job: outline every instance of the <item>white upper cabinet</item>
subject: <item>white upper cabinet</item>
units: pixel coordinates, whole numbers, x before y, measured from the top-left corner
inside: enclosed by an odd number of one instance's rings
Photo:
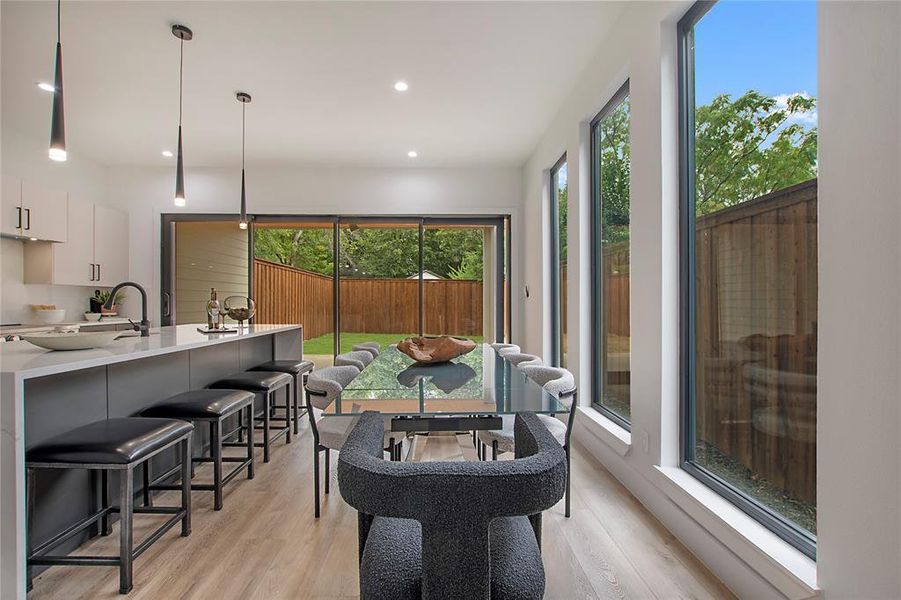
[[[94,205],[94,261],[97,265],[97,276],[100,286],[112,286],[128,279],[129,271],[129,218],[126,213],[98,205]]]
[[[66,192],[54,189],[33,181],[24,181],[16,177],[2,175],[2,208],[0,214],[0,234],[31,238],[44,241],[65,242],[67,238],[67,212],[68,196]]]
[[[22,180],[22,206],[23,220],[22,227],[23,235],[46,241],[65,242],[67,238],[67,212],[68,196],[66,192],[52,189],[28,180]]]
[[[21,191],[21,180],[10,176],[2,175],[2,197],[0,200],[2,207],[0,214],[0,234],[15,236],[20,236],[22,224]]]
[[[29,243],[25,245],[24,260],[25,283],[41,283],[109,287],[129,279],[129,218],[127,213],[107,207],[79,201],[73,197],[68,204],[68,224],[67,241],[63,243]]]
[[[52,283],[74,285],[96,285],[97,279],[94,257],[94,205],[71,198],[68,207],[68,241],[64,244],[48,244],[44,251],[51,256],[43,261],[49,261],[52,267],[52,272],[49,276]],[[30,254],[33,250],[26,245],[26,253]],[[48,275],[44,274],[41,279],[47,280]],[[26,277],[30,270],[26,268]]]

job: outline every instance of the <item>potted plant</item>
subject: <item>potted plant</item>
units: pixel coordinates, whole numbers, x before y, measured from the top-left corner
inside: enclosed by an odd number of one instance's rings
[[[106,315],[116,314],[118,310],[118,306],[125,297],[125,292],[121,290],[117,292],[110,308],[108,310],[105,306],[110,296],[110,289],[105,289],[103,290],[96,290],[94,298],[100,303],[100,313]]]

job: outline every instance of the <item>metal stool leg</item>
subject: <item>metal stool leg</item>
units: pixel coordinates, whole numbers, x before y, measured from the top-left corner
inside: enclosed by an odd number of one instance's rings
[[[133,584],[133,533],[132,529],[133,521],[134,486],[133,477],[133,468],[128,468],[119,471],[120,483],[120,550],[119,554],[120,580],[120,594],[127,594],[132,590]]]
[[[238,434],[237,441],[239,443],[244,441],[244,431],[243,416],[242,418],[243,413],[239,412],[237,416]],[[248,422],[252,424],[253,422],[253,411],[251,410]],[[252,440],[252,433],[248,435]]]
[[[181,504],[185,514],[182,520],[182,530],[181,535],[186,538],[191,532],[191,487],[190,470],[193,463],[192,458],[192,436],[189,435],[182,444],[182,458],[181,481],[182,485],[181,492]]]
[[[300,379],[298,375],[294,375],[293,392],[293,431],[295,435],[299,435],[299,424],[300,414],[298,396],[301,392],[300,389]]]
[[[214,482],[214,510],[221,510],[222,506],[222,490],[223,486],[222,481],[222,451],[221,428],[221,424],[219,420],[210,422],[211,456],[213,462]]]
[[[254,468],[254,441],[252,435],[248,435],[246,440],[247,446],[247,458],[249,461],[247,472],[247,479],[253,479],[255,475]],[[248,422],[253,424],[253,403],[251,402],[246,409]],[[242,412],[239,411],[239,419]]]
[[[111,498],[109,482],[109,470],[105,469],[101,471],[101,500],[104,508],[109,508],[111,505]],[[102,536],[109,536],[112,532],[112,526],[110,520],[109,514],[105,514],[101,519],[102,527]]]
[[[143,499],[143,506],[148,507],[152,506],[152,500],[150,486],[151,477],[150,468],[150,460],[146,460],[142,465],[143,485],[142,495]]]
[[[264,436],[263,445],[264,463],[268,463],[270,460],[270,421],[271,399],[271,393],[266,393],[265,398],[263,414],[263,420],[264,424],[263,431]]]
[[[498,452],[498,444],[497,440],[493,440],[492,443],[492,460],[496,461],[497,460]]]
[[[287,384],[285,390],[285,410],[286,444],[290,444],[292,439],[292,425],[291,423],[292,419],[291,415],[292,397],[294,398],[293,403],[296,408],[296,393],[294,393],[294,384],[292,380],[292,383]]]

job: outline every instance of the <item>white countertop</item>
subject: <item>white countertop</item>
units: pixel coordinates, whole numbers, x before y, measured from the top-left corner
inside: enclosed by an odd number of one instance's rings
[[[204,334],[197,331],[198,323],[152,329],[149,337],[127,337],[118,339],[105,348],[71,351],[52,351],[40,348],[25,341],[7,342],[0,344],[0,373],[17,375],[26,378],[38,377],[166,354],[206,346],[230,342],[302,328],[300,325],[249,325],[238,333],[224,334]]]

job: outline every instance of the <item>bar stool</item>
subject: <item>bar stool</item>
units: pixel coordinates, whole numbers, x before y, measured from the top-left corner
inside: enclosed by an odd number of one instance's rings
[[[285,435],[286,443],[291,443],[291,428],[290,423],[286,421],[285,427],[272,427],[271,422],[271,408],[278,391],[282,389],[286,391],[284,407],[287,415],[290,415],[293,378],[287,374],[275,372],[253,371],[237,372],[207,386],[212,389],[225,389],[240,390],[262,394],[264,398],[262,416],[254,416],[254,421],[263,421],[262,427],[256,427],[255,422],[247,423],[248,436],[253,438],[253,430],[259,428],[264,431],[263,442],[254,442],[255,447],[263,447],[264,462],[268,463],[270,459],[270,444]],[[241,438],[242,425],[239,420],[239,441]]]
[[[305,396],[303,402],[299,404],[298,395],[303,394],[308,375],[314,368],[314,362],[306,360],[273,360],[249,369],[249,371],[264,371],[285,373],[293,376],[294,380],[293,415],[293,431],[295,435],[299,434],[299,424],[301,413],[306,411],[306,405]]]
[[[234,478],[242,471],[246,469],[248,479],[254,479],[254,467],[253,463],[254,447],[252,434],[247,436],[245,457],[222,457],[223,439],[223,423],[225,419],[244,410],[247,423],[253,423],[253,403],[256,396],[251,392],[235,390],[203,389],[185,392],[172,397],[143,411],[142,416],[149,417],[179,419],[192,422],[208,422],[210,430],[210,457],[192,457],[192,464],[198,462],[211,462],[213,466],[213,485],[191,483],[191,490],[214,492],[214,510],[221,510],[222,506],[223,486]],[[180,485],[161,483],[176,474],[178,466],[152,479],[149,462],[144,469],[144,505],[151,505],[150,491],[155,490],[166,490],[179,489]],[[233,470],[223,476],[223,462],[240,463]]]
[[[101,509],[33,549],[30,533],[26,532],[28,543],[26,565],[28,584],[31,588],[31,566],[71,565],[87,566],[91,565],[118,566],[120,571],[120,594],[127,594],[133,587],[133,562],[178,521],[182,526],[181,536],[186,537],[191,533],[190,510],[190,453],[193,425],[181,420],[140,418],[130,417],[109,419],[92,423],[56,436],[26,451],[26,499],[28,530],[34,515],[34,485],[36,469],[82,469],[99,470],[102,476]],[[146,468],[150,458],[180,443],[181,447],[181,505],[176,507],[134,507],[134,471],[139,464]],[[109,518],[110,513],[120,513],[120,533],[119,556],[63,556],[47,555],[49,551],[100,520],[102,536],[112,532]],[[133,537],[133,517],[135,513],[171,515],[166,522],[135,547]],[[109,473],[112,469],[119,472],[120,502],[118,507],[110,506]]]

